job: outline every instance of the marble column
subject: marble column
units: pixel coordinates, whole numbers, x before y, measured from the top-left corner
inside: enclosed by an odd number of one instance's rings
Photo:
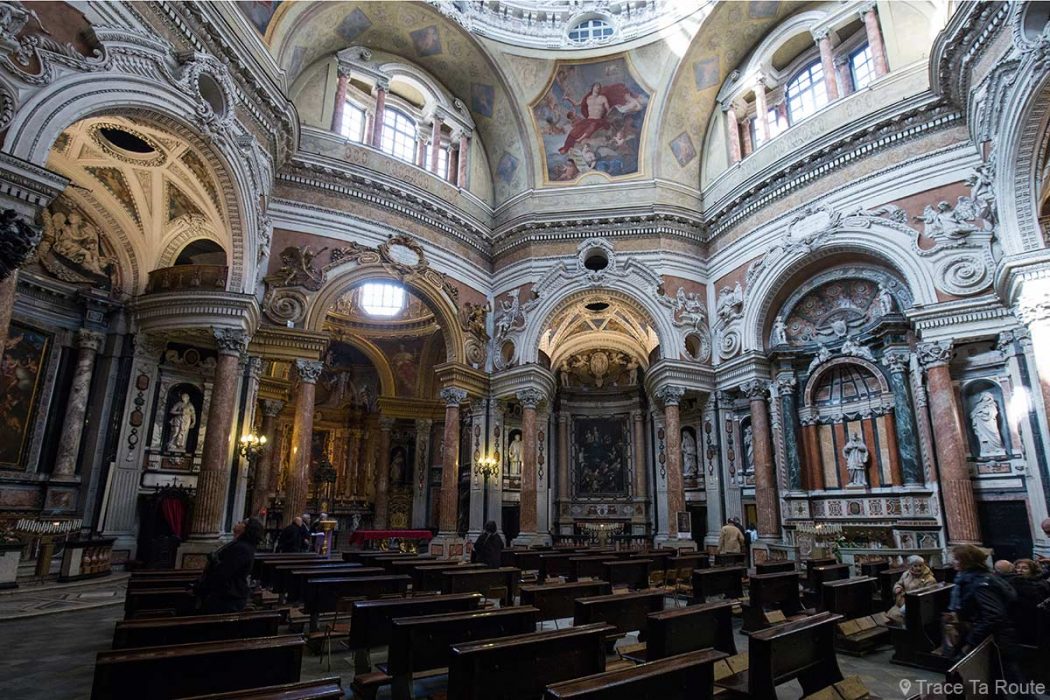
[[[758,140],[764,145],[769,139],[768,108],[766,94],[766,86],[761,76],[755,80],[754,90],[756,105],[756,132],[759,136]]]
[[[237,385],[239,377],[240,357],[247,347],[248,337],[244,332],[226,329],[214,331],[218,352],[210,403],[207,410],[206,433],[203,447],[201,469],[197,483],[196,496],[191,519],[191,538],[215,538],[222,530],[224,509],[230,474],[229,460],[231,441],[236,439],[232,431],[237,402]]]
[[[351,499],[358,495],[359,474],[361,461],[362,441],[364,432],[360,425],[360,414],[353,414],[354,418],[348,431],[347,462],[347,473],[343,491],[344,498]]]
[[[755,493],[758,521],[758,530],[760,537],[771,538],[779,536],[780,528],[778,515],[776,479],[771,447],[771,433],[766,398],[768,390],[768,382],[761,380],[755,380],[743,385],[742,390],[749,399],[753,446],[755,478]]]
[[[323,368],[323,362],[299,359],[295,361],[295,368],[298,379],[290,456],[290,465],[286,487],[286,495],[282,515],[282,525],[287,525],[294,517],[303,513],[307,504],[308,484],[310,477],[310,463],[311,455],[316,382]]]
[[[777,392],[780,403],[781,423],[783,436],[785,465],[787,480],[787,488],[791,491],[799,491],[803,489],[799,439],[800,434],[796,391],[797,381],[792,374],[779,374],[776,383]]]
[[[741,144],[740,147],[742,160],[755,151],[752,139],[752,132],[750,126],[750,120],[745,120],[741,128],[739,128],[739,136]]]
[[[564,534],[571,534],[572,524],[570,519],[564,519],[561,515],[562,504],[567,504],[571,503],[570,484],[570,415],[563,411],[558,414],[558,456],[557,489],[558,517],[559,533]]]
[[[465,134],[461,134],[459,138],[459,150],[458,171],[456,183],[459,188],[465,189],[468,185],[469,159],[471,141],[469,136]]]
[[[913,406],[907,373],[910,360],[910,351],[906,348],[893,350],[889,349],[884,353],[883,363],[889,370],[891,391],[894,398],[894,424],[897,440],[897,448],[901,464],[903,478],[906,485],[921,485],[923,481],[923,471],[918,452],[918,434],[912,407]]]
[[[364,423],[363,439],[361,447],[358,475],[357,496],[363,500],[367,501],[371,500],[371,493],[369,485],[369,476],[374,472],[375,454],[376,450],[375,446],[378,440],[379,424],[379,418],[377,414],[371,413],[366,415]]]
[[[804,465],[803,471],[805,476],[802,487],[807,490],[821,490],[825,489],[823,470],[822,472],[818,427],[815,421],[802,426],[802,434]]]
[[[390,447],[391,433],[395,419],[384,417],[379,420],[379,444],[376,462],[376,484],[375,517],[374,527],[378,529],[386,529],[389,524],[389,496],[390,474]]]
[[[372,125],[371,144],[375,149],[381,149],[383,133],[386,94],[389,84],[386,82],[377,82],[375,88],[375,114]]]
[[[648,500],[646,484],[645,421],[643,412],[639,409],[631,410],[633,444],[632,448],[634,477],[633,482],[633,496],[636,501],[644,501]]]
[[[452,185],[458,186],[458,181],[457,179],[459,170],[458,167],[458,143],[451,143],[448,147],[448,170],[446,178]]]
[[[734,108],[730,105],[723,107],[726,123],[726,130],[728,153],[729,161],[731,165],[739,162],[742,158],[740,135],[740,125]]]
[[[343,134],[343,119],[345,107],[347,90],[350,75],[348,67],[338,66],[338,77],[332,116],[331,131],[341,135]]]
[[[429,136],[420,125],[417,129],[417,142],[416,165],[421,168],[425,168],[427,150],[429,143]]]
[[[872,53],[876,76],[881,77],[889,72],[888,64],[877,13],[874,2],[860,12],[861,18],[864,23],[869,47]]]
[[[705,471],[705,485],[707,509],[707,532],[703,546],[717,546],[720,527],[724,523],[725,479],[722,472],[720,453],[718,402],[717,393],[711,393],[706,399],[703,410],[702,451],[698,440],[699,467]]]
[[[442,475],[439,505],[439,533],[449,537],[455,537],[458,530],[458,495],[460,436],[460,406],[467,398],[467,392],[461,388],[447,387],[441,390],[440,395],[446,406],[442,453]]]
[[[251,515],[257,515],[263,508],[267,507],[274,486],[273,463],[274,453],[277,449],[276,440],[276,418],[284,406],[284,402],[279,400],[263,399],[261,403],[263,417],[260,429],[261,435],[266,437],[267,443],[260,453],[256,462],[251,507]]]
[[[442,120],[435,114],[433,116],[431,137],[429,169],[433,174],[438,174],[439,156],[441,148],[441,134]]]
[[[672,539],[677,538],[679,533],[678,529],[677,514],[685,511],[685,501],[681,457],[681,430],[679,410],[679,404],[685,392],[684,388],[676,386],[663,386],[655,392],[655,397],[662,403],[664,410],[665,451],[667,482],[667,498],[668,536]]]
[[[936,455],[939,463],[940,487],[944,497],[945,517],[950,545],[959,544],[981,544],[980,530],[972,484],[967,461],[966,439],[949,367],[952,354],[950,342],[919,343],[916,354],[926,371],[929,407],[932,416]]]
[[[519,538],[534,537],[537,533],[537,407],[544,397],[537,389],[526,389],[518,392],[516,396],[522,407],[522,448],[523,462],[521,480]]]
[[[840,94],[838,83],[837,74],[835,70],[830,36],[830,32],[827,28],[813,34],[818,46],[824,77],[825,92],[829,103],[839,98]]]
[[[72,479],[76,471],[78,455],[80,451],[87,405],[94,371],[95,359],[105,340],[105,334],[83,328],[77,335],[78,355],[70,392],[67,401],[62,431],[52,474],[52,478],[63,479]]]
[[[834,59],[834,64],[836,71],[839,89],[842,97],[846,97],[854,92],[849,56],[841,56]]]
[[[412,467],[413,500],[412,505],[411,524],[413,528],[426,528],[427,480],[429,468],[429,453],[430,437],[433,421],[428,419],[416,419],[415,424],[415,463]]]

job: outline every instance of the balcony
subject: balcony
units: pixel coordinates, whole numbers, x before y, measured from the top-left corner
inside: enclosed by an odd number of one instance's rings
[[[154,270],[149,273],[145,294],[157,294],[183,290],[200,291],[223,291],[226,287],[228,275],[228,267],[223,265],[214,265],[197,264],[193,265],[180,265]]]

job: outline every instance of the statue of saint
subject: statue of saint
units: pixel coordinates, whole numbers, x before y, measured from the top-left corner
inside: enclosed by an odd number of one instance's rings
[[[774,321],[771,332],[770,341],[770,346],[775,347],[785,345],[787,344],[786,331],[786,326],[782,316],[778,315]]]
[[[847,463],[847,469],[850,479],[848,487],[867,487],[866,469],[869,453],[868,449],[858,433],[854,433],[843,448],[843,454]]]
[[[688,476],[695,476],[697,473],[697,449],[695,440],[690,432],[684,431],[682,435],[681,446],[683,475]]]
[[[165,449],[169,452],[185,453],[189,434],[196,424],[196,411],[190,400],[189,394],[182,393],[179,402],[175,403],[169,411],[169,422],[170,432],[168,441]]]
[[[989,457],[1006,455],[998,421],[999,412],[997,403],[992,393],[986,391],[981,394],[978,400],[971,410],[970,416],[973,432],[979,443],[979,450],[978,457]]]
[[[510,466],[510,474],[514,476],[520,476],[522,471],[523,457],[523,443],[520,434],[516,434],[507,449],[508,458]]]
[[[877,300],[882,317],[896,312],[896,303],[894,298],[887,288],[881,283],[879,283],[878,288]]]
[[[751,473],[754,471],[754,456],[753,433],[752,428],[749,424],[743,431],[743,441],[745,460],[745,473]]]

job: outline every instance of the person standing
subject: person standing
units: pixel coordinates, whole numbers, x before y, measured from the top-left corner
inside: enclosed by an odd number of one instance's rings
[[[302,533],[303,521],[299,516],[295,516],[292,521],[281,530],[278,540],[276,552],[289,553],[294,553],[303,551],[303,542]]]
[[[259,520],[253,518],[245,522],[239,523],[234,529],[235,539],[217,550],[210,555],[197,589],[202,614],[217,614],[244,611],[249,599],[249,576],[251,572],[257,545],[265,534],[264,527]]]
[[[483,532],[475,541],[471,556],[471,563],[482,563],[491,568],[499,568],[501,564],[501,553],[503,549],[503,541],[497,531],[496,523],[491,520],[485,523]]]
[[[745,542],[745,538],[742,529],[730,521],[727,521],[720,531],[719,542],[719,554],[737,554],[742,552]]]
[[[1042,578],[1041,571],[1032,559],[1019,559],[1014,564],[1014,574],[1008,580],[1017,594],[1017,603],[1014,608],[1013,616],[1019,639],[1022,643],[1034,645],[1038,644],[1039,605],[1050,599],[1050,582]]]

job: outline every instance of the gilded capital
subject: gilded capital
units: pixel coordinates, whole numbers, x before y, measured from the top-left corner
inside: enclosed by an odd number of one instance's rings
[[[262,411],[265,417],[275,418],[283,409],[285,402],[280,400],[268,399],[261,400]]]

